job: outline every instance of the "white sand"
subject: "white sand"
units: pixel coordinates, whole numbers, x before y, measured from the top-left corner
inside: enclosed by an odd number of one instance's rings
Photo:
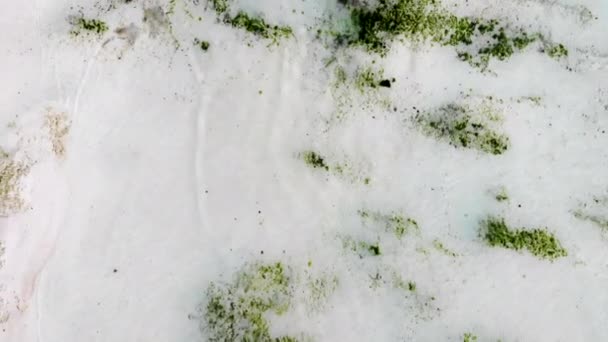
[[[212,10],[180,0],[171,19],[174,37],[183,47],[176,52],[173,38],[165,30],[155,35],[142,23],[143,9],[167,3],[136,0],[107,11],[105,1],[5,1],[0,12],[0,81],[0,148],[30,167],[18,186],[25,208],[0,219],[0,240],[5,248],[0,276],[0,341],[206,341],[196,316],[210,282],[227,281],[246,263],[282,261],[304,280],[307,272],[335,275],[339,283],[318,311],[307,312],[307,296],[298,292],[287,315],[269,317],[273,334],[303,334],[317,341],[459,341],[469,331],[483,341],[608,341],[608,235],[592,222],[575,218],[572,212],[595,197],[608,196],[608,6],[605,1],[477,0],[453,10],[459,14],[510,18],[515,24],[540,31],[567,46],[571,54],[559,62],[529,49],[504,62],[492,61],[492,73],[483,73],[456,59],[452,48],[424,45],[416,49],[397,42],[385,59],[375,58],[387,77],[396,77],[396,83],[365,98],[352,89],[345,91],[355,104],[339,122],[331,119],[340,100],[330,84],[334,69],[324,66],[330,53],[307,29],[336,8],[335,1],[235,1],[233,6],[264,15],[268,22],[292,25],[296,36],[271,47],[246,32],[218,23]],[[505,155],[494,156],[468,149],[458,149],[421,133],[410,123],[411,107],[431,108],[462,99],[462,93],[471,94],[470,102],[487,95],[502,99],[503,130],[510,136],[511,146]],[[491,213],[502,215],[515,227],[549,227],[568,251],[568,256],[552,262],[521,252],[487,247],[478,236],[478,221]],[[365,228],[356,212],[363,208],[385,212],[400,212],[417,220],[421,233],[400,242]],[[106,21],[111,29],[102,37],[70,35],[68,16],[80,13]],[[338,235],[382,240],[382,256],[362,258],[342,248]],[[306,166],[297,153],[311,149],[351,167],[343,176]],[[65,113],[65,154],[54,153],[48,113]],[[414,295],[394,288],[389,280],[392,272],[417,285]],[[111,30],[133,23],[139,32],[133,46]],[[504,186],[510,200],[498,204],[488,191]],[[432,247],[436,238],[458,255],[454,258]],[[369,63],[373,57],[356,52],[350,65]],[[207,53],[190,44],[195,37],[210,41]],[[581,17],[578,6],[586,6],[598,19]],[[540,95],[540,105],[517,98]],[[608,218],[608,206],[599,206],[598,215]],[[384,109],[382,102],[389,101],[398,111]],[[378,273],[385,277],[376,286],[372,278]],[[189,19],[184,5],[191,13],[202,21]]]

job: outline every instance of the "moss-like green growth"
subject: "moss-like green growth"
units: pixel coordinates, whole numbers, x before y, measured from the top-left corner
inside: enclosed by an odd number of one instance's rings
[[[200,47],[201,50],[204,51],[208,51],[210,44],[208,41],[200,40],[197,38],[195,38],[194,41],[194,45]]]
[[[472,342],[477,341],[477,336],[476,336],[471,333],[465,333],[463,336],[463,342]]]
[[[253,34],[266,39],[270,39],[276,43],[279,39],[288,37],[293,35],[292,29],[290,27],[286,26],[271,25],[265,22],[265,20],[260,17],[253,17],[244,12],[240,11],[235,17],[226,19],[226,21],[234,27],[243,29]]]
[[[99,19],[93,19],[81,18],[77,18],[73,26],[72,34],[77,35],[84,30],[98,34],[103,34],[109,29],[107,24]]]
[[[363,210],[359,210],[358,213],[363,220],[368,219],[374,222],[379,223],[384,225],[386,230],[393,233],[400,239],[405,235],[409,233],[418,232],[419,228],[417,221],[411,218],[407,217],[407,218],[402,215],[394,213],[390,214],[386,214],[378,212]]]
[[[552,260],[557,258],[566,256],[567,252],[562,246],[556,237],[545,229],[537,229],[527,230],[523,229],[513,230],[507,226],[503,218],[489,217],[481,223],[481,237],[491,246],[517,250],[525,249],[534,255],[538,257]]]
[[[329,171],[329,165],[326,164],[325,159],[321,155],[316,152],[312,151],[307,151],[303,153],[302,152],[302,157],[305,163],[310,166],[314,168],[321,168],[327,170],[325,171]]]
[[[557,59],[568,56],[568,51],[566,47],[562,44],[557,44],[551,46],[546,49],[546,53],[551,57]]]
[[[474,119],[468,112],[470,111],[466,107],[454,104],[449,104],[439,108],[425,117],[419,116],[417,121],[421,126],[426,134],[435,136],[439,139],[446,140],[452,145],[456,147],[469,148],[496,155],[504,153],[509,148],[509,138],[505,135],[494,131],[479,119]]]
[[[207,291],[207,299],[204,309],[203,321],[201,327],[207,334],[208,340],[222,342],[237,341],[293,342],[298,340],[290,336],[276,337],[271,337],[269,330],[269,324],[265,316],[266,312],[273,311],[278,314],[282,314],[288,309],[292,294],[288,272],[281,263],[264,265],[256,265],[249,267],[238,273],[233,283],[218,286],[212,283]]]

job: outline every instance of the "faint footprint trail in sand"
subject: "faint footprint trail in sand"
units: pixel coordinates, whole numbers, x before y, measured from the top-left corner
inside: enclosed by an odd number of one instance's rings
[[[32,305],[38,277],[53,253],[64,216],[67,191],[66,181],[62,175],[60,163],[67,153],[66,146],[71,124],[68,114],[54,106],[43,106],[19,116],[9,126],[10,139],[2,148],[0,159],[0,325],[2,336],[17,341],[24,322],[21,318],[35,310],[28,310]]]

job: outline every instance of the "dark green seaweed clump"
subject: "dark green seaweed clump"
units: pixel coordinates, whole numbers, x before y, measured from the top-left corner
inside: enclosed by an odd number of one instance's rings
[[[494,131],[484,123],[471,117],[467,108],[456,104],[449,104],[439,108],[425,117],[418,117],[418,122],[427,134],[436,136],[438,139],[446,140],[455,147],[470,148],[494,155],[499,155],[503,153],[508,149],[509,143],[509,138],[505,135]]]
[[[537,229],[527,230],[523,229],[513,230],[507,226],[503,218],[490,217],[482,222],[481,235],[484,240],[491,246],[517,250],[525,249],[534,255],[540,258],[553,259],[566,256],[567,252],[561,245],[557,238],[545,229]]]
[[[297,342],[296,338],[288,336],[272,337],[269,330],[269,323],[264,315],[269,311],[273,311],[278,314],[284,313],[288,309],[291,296],[290,279],[281,263],[252,266],[240,272],[233,283],[218,286],[213,284],[207,289],[207,299],[204,309],[202,328],[207,334],[209,341],[218,342],[241,341],[288,342]]]

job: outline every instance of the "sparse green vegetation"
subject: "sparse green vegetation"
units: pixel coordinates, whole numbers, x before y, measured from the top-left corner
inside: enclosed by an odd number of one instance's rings
[[[339,282],[337,276],[332,276],[325,274],[323,274],[318,277],[310,277],[308,281],[307,287],[308,293],[308,305],[310,310],[314,311],[318,310],[322,308],[329,297],[334,293],[338,286]]]
[[[342,238],[343,248],[350,250],[357,253],[361,258],[365,255],[370,256],[378,256],[382,255],[382,251],[379,242],[372,243],[364,241],[358,241],[348,236]]]
[[[215,11],[219,14],[227,12],[229,9],[229,7],[228,0],[211,0],[211,2]]]
[[[608,196],[594,196],[591,201],[585,203],[581,203],[580,207],[572,212],[575,218],[580,220],[587,221],[595,225],[600,228],[604,232],[608,232]]]
[[[396,39],[403,38],[413,42],[430,41],[443,45],[457,47],[457,54],[460,59],[483,70],[487,68],[489,61],[493,58],[504,60],[510,57],[516,52],[524,49],[530,44],[541,39],[542,35],[535,33],[529,33],[520,28],[516,29],[495,19],[490,19],[463,17],[456,16],[443,7],[438,0],[380,0],[375,6],[361,3],[349,6],[352,28],[348,31],[338,36],[338,41],[346,41],[351,45],[361,46],[370,51],[384,55],[389,48],[391,42]]]
[[[312,151],[307,151],[303,153],[302,152],[302,157],[305,163],[310,166],[314,168],[321,168],[327,170],[325,171],[329,171],[329,165],[326,164],[325,159],[321,155],[316,152]]]
[[[101,20],[95,19],[89,19],[81,17],[77,19],[73,25],[72,34],[76,35],[80,34],[83,30],[98,34],[103,34],[109,29],[107,24]]]
[[[291,27],[287,26],[273,25],[269,24],[261,17],[257,16],[253,16],[243,11],[239,11],[235,16],[230,16],[230,8],[228,0],[210,0],[217,15],[226,23],[236,28],[244,30],[254,35],[271,40],[273,44],[277,44],[280,39],[289,37],[293,35],[293,31]]]
[[[608,232],[608,216],[604,217],[599,215],[595,215],[586,213],[580,210],[574,212],[574,216],[579,219],[581,220],[588,221],[594,224],[600,228],[604,231]]]
[[[463,342],[472,342],[477,341],[477,336],[476,336],[471,333],[465,333],[463,336]]]
[[[386,230],[393,233],[400,239],[406,234],[419,231],[419,227],[417,221],[411,218],[407,217],[407,218],[402,215],[394,213],[392,214],[385,214],[378,212],[369,211],[363,210],[359,210],[358,212],[362,219],[368,219],[373,221],[384,225]]]
[[[194,41],[194,45],[195,45],[201,48],[202,51],[206,51],[209,49],[210,45],[210,44],[208,41],[200,40],[197,38],[196,37]]]
[[[485,242],[494,247],[500,247],[519,251],[525,249],[534,255],[540,258],[553,259],[566,256],[567,252],[561,245],[557,238],[545,229],[533,229],[529,230],[523,229],[514,230],[509,228],[506,224],[503,218],[489,217],[481,223],[481,236]]]
[[[271,39],[275,42],[282,38],[286,38],[292,35],[292,29],[287,26],[280,26],[276,25],[272,26],[267,23],[260,17],[253,17],[244,12],[240,11],[235,17],[226,20],[234,27],[241,28],[253,34],[267,39]]]
[[[436,239],[434,240],[433,241],[433,246],[439,251],[449,256],[455,257],[459,255],[458,254],[445,247],[443,243],[437,239]]]
[[[490,154],[499,155],[505,152],[509,146],[509,138],[505,135],[495,131],[479,118],[473,118],[469,112],[469,108],[455,104],[448,104],[437,109],[436,111],[425,116],[418,116],[418,123],[426,134],[436,137],[441,140],[447,140],[453,147],[472,148]]]
[[[289,273],[280,262],[274,264],[250,266],[238,273],[233,283],[219,285],[211,284],[207,291],[207,300],[204,307],[203,321],[201,327],[207,333],[209,341],[219,342],[240,341],[290,342],[298,341],[293,337],[286,336],[278,337],[270,337],[269,324],[265,316],[266,312],[273,311],[277,314],[282,314],[288,309],[292,295],[290,285]]]
[[[376,256],[381,255],[381,252],[380,247],[378,243],[374,244],[370,244],[362,243],[362,247],[367,248],[367,249],[372,255]]]
[[[495,201],[502,202],[507,201],[509,198],[504,188],[500,188],[496,193],[494,197],[497,200]]]
[[[557,44],[551,46],[547,48],[546,53],[551,57],[555,59],[559,59],[563,57],[567,57],[568,55],[568,51],[566,47],[562,44]]]
[[[417,283],[409,281],[411,282],[408,282],[408,290],[412,292],[415,292],[416,290],[416,284]]]
[[[368,87],[374,89],[380,87],[390,88],[391,84],[395,82],[395,79],[388,79],[384,78],[384,74],[383,70],[374,71],[373,69],[368,67],[361,70],[357,72],[355,79],[355,84],[358,90],[363,94]]]

